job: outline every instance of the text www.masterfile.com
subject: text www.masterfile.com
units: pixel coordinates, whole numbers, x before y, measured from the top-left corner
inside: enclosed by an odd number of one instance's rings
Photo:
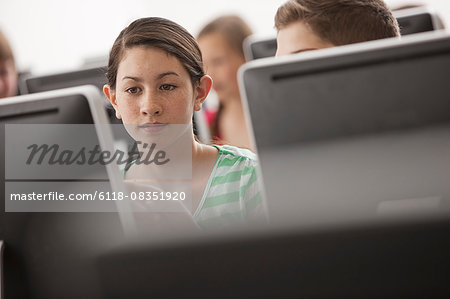
[[[186,192],[132,192],[128,193],[122,192],[100,192],[96,191],[93,193],[72,193],[66,194],[59,192],[52,192],[40,193],[35,192],[27,193],[10,193],[10,201],[87,201],[104,200],[108,201],[113,200],[152,200],[167,201],[174,200],[172,201],[185,200],[186,198]]]

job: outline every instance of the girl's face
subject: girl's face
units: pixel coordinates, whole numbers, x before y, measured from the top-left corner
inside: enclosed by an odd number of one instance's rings
[[[212,33],[201,37],[198,41],[203,57],[206,72],[211,75],[214,81],[214,88],[218,96],[221,101],[226,101],[230,98],[239,98],[239,89],[237,79],[237,72],[240,66],[245,63],[245,59],[235,50],[230,46],[222,35],[216,33]]]
[[[160,49],[143,46],[136,46],[126,50],[120,63],[118,69],[115,89],[111,89],[107,84],[104,88],[105,94],[115,108],[117,117],[122,119],[124,124],[128,124],[142,126],[154,124],[191,124],[193,111],[198,111],[207,95],[212,83],[211,79],[206,76],[202,77],[198,86],[193,86],[190,76],[179,60],[173,56]]]

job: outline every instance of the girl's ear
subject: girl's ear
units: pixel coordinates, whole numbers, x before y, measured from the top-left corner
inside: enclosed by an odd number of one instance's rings
[[[195,87],[195,94],[194,109],[195,111],[199,111],[201,109],[202,105],[209,93],[211,89],[213,82],[212,78],[208,75],[204,75],[200,80],[199,84]]]
[[[122,119],[121,118],[120,112],[119,112],[117,103],[116,98],[115,90],[111,89],[111,87],[107,84],[106,83],[103,87],[103,91],[105,95],[114,108],[116,112],[116,116],[118,119]]]

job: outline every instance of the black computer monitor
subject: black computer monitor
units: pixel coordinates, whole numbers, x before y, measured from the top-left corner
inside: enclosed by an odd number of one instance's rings
[[[209,298],[234,298],[311,298],[315,299],[346,298],[448,298],[450,294],[448,279],[450,272],[448,253],[450,249],[450,221],[390,226],[377,226],[337,228],[324,230],[310,230],[301,227],[270,231],[266,229],[222,236],[219,232],[189,241],[183,240],[164,243],[144,243],[125,246],[106,253],[99,259],[97,265],[105,298],[178,298],[182,297]]]
[[[424,32],[444,29],[443,25],[437,14],[432,10],[424,6],[422,7],[412,8],[395,11],[394,15],[398,21],[401,33],[402,36],[412,34]]]
[[[276,53],[277,47],[277,42],[276,37],[264,37],[262,38],[255,35],[251,35],[244,40],[243,44],[244,54],[247,61],[263,58],[270,57],[274,57]]]
[[[103,90],[103,86],[107,83],[106,76],[106,67],[95,67],[91,68],[87,68],[51,74],[45,75],[32,75],[24,76],[19,83],[19,87],[21,94],[27,94],[60,89],[84,85],[88,84],[96,86],[101,91]]]
[[[283,220],[289,216],[307,222],[320,222],[339,218],[358,221],[377,219],[392,212],[406,215],[424,212],[450,214],[450,186],[442,178],[450,176],[450,155],[446,154],[450,143],[450,87],[447,73],[450,66],[450,36],[433,32],[397,39],[388,39],[322,50],[248,63],[240,72],[240,83],[243,101],[247,107],[254,134],[254,143],[259,154],[269,210],[273,219]]]
[[[19,81],[19,91],[21,95],[41,92],[66,88],[79,86],[88,84],[96,86],[101,93],[103,93],[103,87],[107,82],[106,75],[106,67],[86,67],[74,70],[43,75],[33,75],[31,74],[21,77]],[[111,123],[115,123],[119,124],[122,122],[115,117],[114,109],[107,99],[103,96],[103,102]]]
[[[16,124],[34,125],[51,124],[70,124],[82,126],[97,123],[107,124],[108,122],[102,106],[100,93],[92,86],[68,89],[4,99],[0,103],[0,139],[2,143],[0,150],[0,238],[4,246],[1,267],[3,281],[0,285],[3,289],[4,298],[100,298],[101,294],[98,285],[98,278],[90,258],[91,255],[121,238],[124,233],[118,212],[105,213],[97,212],[32,212],[6,212],[7,191],[9,184],[21,184],[24,191],[27,184],[56,184],[66,186],[87,180],[68,179],[57,175],[50,180],[44,173],[34,175],[32,179],[10,179],[5,170],[8,161],[5,161],[5,125]],[[104,166],[95,170],[96,179],[91,184],[109,183],[109,177]],[[93,137],[99,140],[102,136],[91,126],[82,133],[87,138]],[[22,139],[27,137],[14,135],[7,138]],[[49,141],[54,136],[44,136]],[[64,128],[58,133],[64,135]]]

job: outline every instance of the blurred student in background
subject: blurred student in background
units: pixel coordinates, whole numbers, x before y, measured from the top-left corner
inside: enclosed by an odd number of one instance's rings
[[[400,32],[397,21],[390,10],[382,0],[289,0],[278,9],[275,18],[275,27],[278,31],[277,40],[277,56],[349,44],[400,36]]]
[[[11,48],[4,34],[0,30],[0,98],[11,97],[17,95],[17,82],[18,74],[16,70],[14,58]]]
[[[246,148],[250,148],[250,141],[247,128],[239,91],[237,79],[237,71],[240,66],[245,63],[243,48],[243,40],[252,33],[248,25],[239,16],[222,16],[210,22],[202,29],[198,35],[198,41],[202,54],[206,71],[213,79],[213,87],[217,94],[219,101],[219,107],[217,112],[207,112],[207,116],[211,127],[213,139],[215,143],[225,143]]]

